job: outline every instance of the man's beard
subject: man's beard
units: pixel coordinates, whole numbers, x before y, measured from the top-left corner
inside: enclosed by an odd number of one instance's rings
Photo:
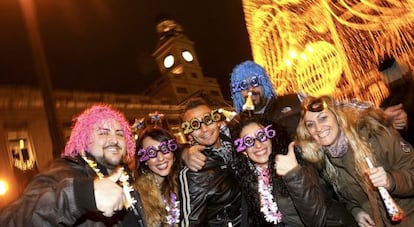
[[[254,102],[255,111],[258,111],[264,108],[266,104],[266,98],[259,92],[252,92],[252,95],[258,96],[259,98],[258,103]]]
[[[107,153],[107,152],[104,151],[102,156],[99,157],[95,157],[95,158],[97,161],[98,162],[104,166],[109,169],[114,169],[123,163],[124,156],[123,154],[119,159],[120,160],[114,160],[108,157],[106,157]],[[116,146],[116,147],[120,152],[121,148],[117,145],[110,145],[112,146]],[[104,150],[107,148],[111,147],[109,146],[107,147],[105,147]]]
[[[97,162],[98,162],[102,165],[109,169],[114,169],[119,166],[122,162],[123,157],[122,159],[121,157],[120,160],[116,162],[114,162],[111,160],[106,158],[104,153],[104,156],[100,157],[96,157]]]

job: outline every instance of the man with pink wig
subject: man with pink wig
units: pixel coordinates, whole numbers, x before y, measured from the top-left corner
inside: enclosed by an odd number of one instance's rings
[[[134,158],[135,150],[135,145],[128,122],[123,114],[107,105],[96,104],[86,110],[74,119],[74,124],[70,138],[65,147],[62,157],[54,161],[48,169],[33,178],[20,198],[4,210],[0,215],[0,226],[142,226],[146,226],[142,213],[142,208],[139,196],[129,184],[130,180],[129,173],[126,163]]]

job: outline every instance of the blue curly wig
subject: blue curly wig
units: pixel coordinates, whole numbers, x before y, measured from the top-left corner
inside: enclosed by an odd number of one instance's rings
[[[253,76],[257,76],[261,85],[263,89],[264,95],[265,98],[269,99],[276,96],[273,86],[264,68],[256,63],[252,61],[248,60],[241,63],[235,66],[231,74],[230,83],[230,88],[232,92],[233,106],[238,114],[243,111],[242,107],[245,102],[244,98],[240,91],[233,91],[233,86],[243,80],[249,79]]]

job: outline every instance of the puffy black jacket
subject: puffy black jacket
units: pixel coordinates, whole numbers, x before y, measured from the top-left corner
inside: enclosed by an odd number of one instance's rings
[[[202,170],[194,172],[185,167],[180,173],[180,177],[182,209],[183,215],[182,226],[227,226],[230,221],[233,226],[241,226],[241,194],[240,189],[231,169],[224,160],[220,152],[232,152],[217,149],[203,151],[207,157],[206,163]],[[220,149],[229,149],[223,147]]]

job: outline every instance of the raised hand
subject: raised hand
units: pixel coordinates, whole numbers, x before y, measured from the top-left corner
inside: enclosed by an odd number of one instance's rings
[[[182,154],[182,158],[183,158],[185,164],[190,170],[195,171],[201,170],[205,164],[207,157],[200,151],[203,151],[206,147],[202,145],[198,145],[196,144],[187,149],[184,149]]]
[[[398,104],[398,105],[391,106],[386,108],[384,111],[385,113],[391,120],[393,127],[398,130],[401,130],[407,127],[407,125],[408,119],[407,114],[403,108],[403,106],[402,104]]]
[[[380,167],[372,168],[368,169],[367,172],[370,179],[374,187],[383,187],[387,189],[388,190],[390,190],[390,182],[388,176],[386,172],[382,166],[378,166]]]
[[[275,169],[277,174],[281,176],[282,176],[286,175],[289,171],[295,168],[298,164],[294,151],[294,142],[291,142],[288,147],[288,153],[285,155],[280,154],[276,155],[275,160]]]
[[[122,175],[123,171],[123,168],[119,168],[110,175],[101,179],[94,179],[94,191],[96,206],[98,210],[102,212],[104,216],[109,217],[113,216],[116,211],[123,209],[124,199],[123,188],[116,183]]]

